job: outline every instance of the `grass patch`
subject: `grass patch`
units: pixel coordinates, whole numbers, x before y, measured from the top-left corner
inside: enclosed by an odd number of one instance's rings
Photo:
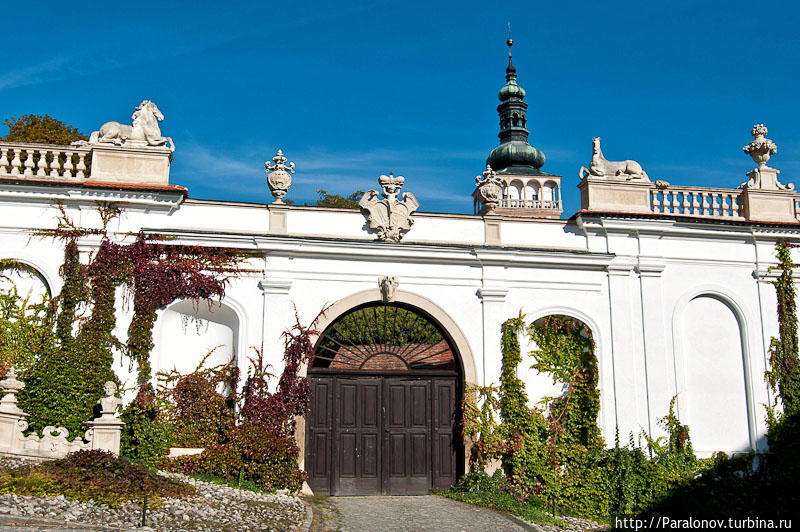
[[[234,488],[259,493],[276,493],[273,491],[264,490],[251,480],[242,478],[238,479],[229,479],[210,474],[198,473],[186,475],[192,478],[205,482],[221,485],[225,485]]]
[[[440,495],[458,501],[497,510],[508,512],[513,514],[533,523],[541,525],[569,526],[565,523],[552,517],[543,509],[539,507],[519,501],[509,494],[483,491],[463,492],[451,491],[437,493]]]
[[[469,473],[460,479],[458,483],[446,491],[437,494],[454,500],[496,510],[508,512],[535,524],[544,525],[569,526],[565,523],[552,517],[543,507],[542,500],[530,495],[527,499],[520,500],[512,490],[507,480],[499,470],[492,477],[484,473]]]
[[[13,493],[21,495],[63,495],[68,498],[84,502],[92,501],[114,507],[131,500],[140,500],[146,495],[157,503],[158,497],[180,497],[193,493],[195,489],[186,484],[159,476],[149,469],[107,452],[96,450],[75,452],[62,459],[34,465],[27,465],[17,468],[0,468],[0,493]]]

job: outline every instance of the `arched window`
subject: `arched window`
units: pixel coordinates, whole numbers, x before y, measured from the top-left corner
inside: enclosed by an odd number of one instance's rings
[[[318,342],[312,368],[359,371],[456,370],[453,350],[440,327],[422,314],[412,309],[392,304],[370,304],[353,310],[342,316],[328,327]]]
[[[49,298],[52,296],[51,289],[44,276],[35,268],[31,266],[14,260],[12,265],[0,268],[0,290],[7,293],[14,288],[21,298],[27,299],[32,303],[42,302],[42,298]]]
[[[526,185],[525,190],[525,194],[526,206],[530,208],[537,208],[539,200],[540,192],[540,188],[538,182],[531,180]]]

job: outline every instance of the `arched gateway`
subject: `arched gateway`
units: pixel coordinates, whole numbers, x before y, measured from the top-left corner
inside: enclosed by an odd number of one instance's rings
[[[463,393],[463,370],[455,343],[439,322],[420,308],[403,302],[368,301],[351,308],[331,321],[320,335],[308,373],[312,393],[311,414],[306,427],[306,465],[309,485],[315,493],[332,495],[423,494],[433,489],[445,489],[454,483],[463,465],[463,445],[460,434],[460,404]]]

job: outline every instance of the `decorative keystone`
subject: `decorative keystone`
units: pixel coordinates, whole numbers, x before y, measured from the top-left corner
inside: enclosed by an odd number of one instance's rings
[[[266,161],[265,166],[267,175],[267,182],[271,192],[275,199],[275,204],[283,204],[283,198],[285,197],[292,182],[290,173],[294,173],[295,164],[291,161],[288,166],[286,165],[287,159],[283,154],[280,148],[272,159],[273,165]]]
[[[379,279],[378,283],[379,287],[381,293],[382,301],[386,303],[393,301],[395,297],[395,292],[399,285],[398,279],[394,276],[384,276]]]
[[[492,213],[500,204],[502,196],[502,187],[503,181],[496,174],[488,163],[486,169],[481,176],[476,176],[476,185],[479,199],[486,209],[485,214]]]

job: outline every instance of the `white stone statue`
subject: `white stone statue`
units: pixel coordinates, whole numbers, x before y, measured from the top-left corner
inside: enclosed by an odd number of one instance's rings
[[[395,276],[385,276],[380,278],[378,282],[381,294],[382,300],[385,302],[390,302],[394,300],[396,290],[399,286],[399,282]]]
[[[295,164],[291,162],[286,166],[287,159],[283,154],[280,148],[275,157],[272,158],[273,164],[269,162],[265,163],[266,173],[268,173],[267,180],[268,185],[272,194],[275,198],[275,204],[283,204],[283,198],[285,197],[292,182],[290,173],[294,173]]]
[[[397,199],[400,195],[399,189],[404,185],[404,176],[395,177],[391,173],[387,176],[382,174],[378,180],[383,192],[384,199],[378,200],[379,193],[374,190],[367,191],[359,202],[362,212],[368,216],[367,223],[369,228],[377,233],[379,240],[384,241],[398,242],[411,227],[413,223],[411,216],[420,205],[412,193],[403,193],[403,200]]]
[[[104,123],[99,131],[92,132],[88,144],[112,143],[118,146],[126,145],[135,146],[164,146],[169,143],[170,150],[174,152],[174,144],[171,138],[162,136],[158,123],[165,118],[154,102],[145,99],[137,107],[132,116],[133,125],[122,124],[114,121]],[[72,144],[87,144],[81,140]]]
[[[627,180],[637,180],[649,182],[649,178],[638,162],[632,160],[618,161],[609,161],[604,158],[600,144],[600,137],[594,137],[592,141],[592,160],[589,169],[582,167],[579,172],[580,179],[583,179],[589,176],[623,178]]]
[[[487,164],[486,169],[481,176],[476,176],[476,186],[478,190],[478,196],[483,204],[486,208],[485,214],[492,213],[500,204],[503,191],[503,182],[501,178],[497,177],[496,173],[492,170],[491,166]]]
[[[755,124],[751,130],[751,134],[754,138],[749,144],[743,147],[743,151],[752,157],[753,161],[759,166],[747,173],[749,180],[739,187],[751,190],[785,190],[790,191],[794,189],[794,184],[783,185],[778,179],[779,170],[766,166],[771,156],[777,153],[777,147],[775,143],[766,137],[768,130],[764,124]]]
[[[98,402],[101,408],[101,418],[97,419],[102,419],[114,416],[118,407],[122,404],[122,400],[116,396],[117,388],[116,384],[111,381],[107,381],[104,385],[104,389],[105,397],[101,398]]]

